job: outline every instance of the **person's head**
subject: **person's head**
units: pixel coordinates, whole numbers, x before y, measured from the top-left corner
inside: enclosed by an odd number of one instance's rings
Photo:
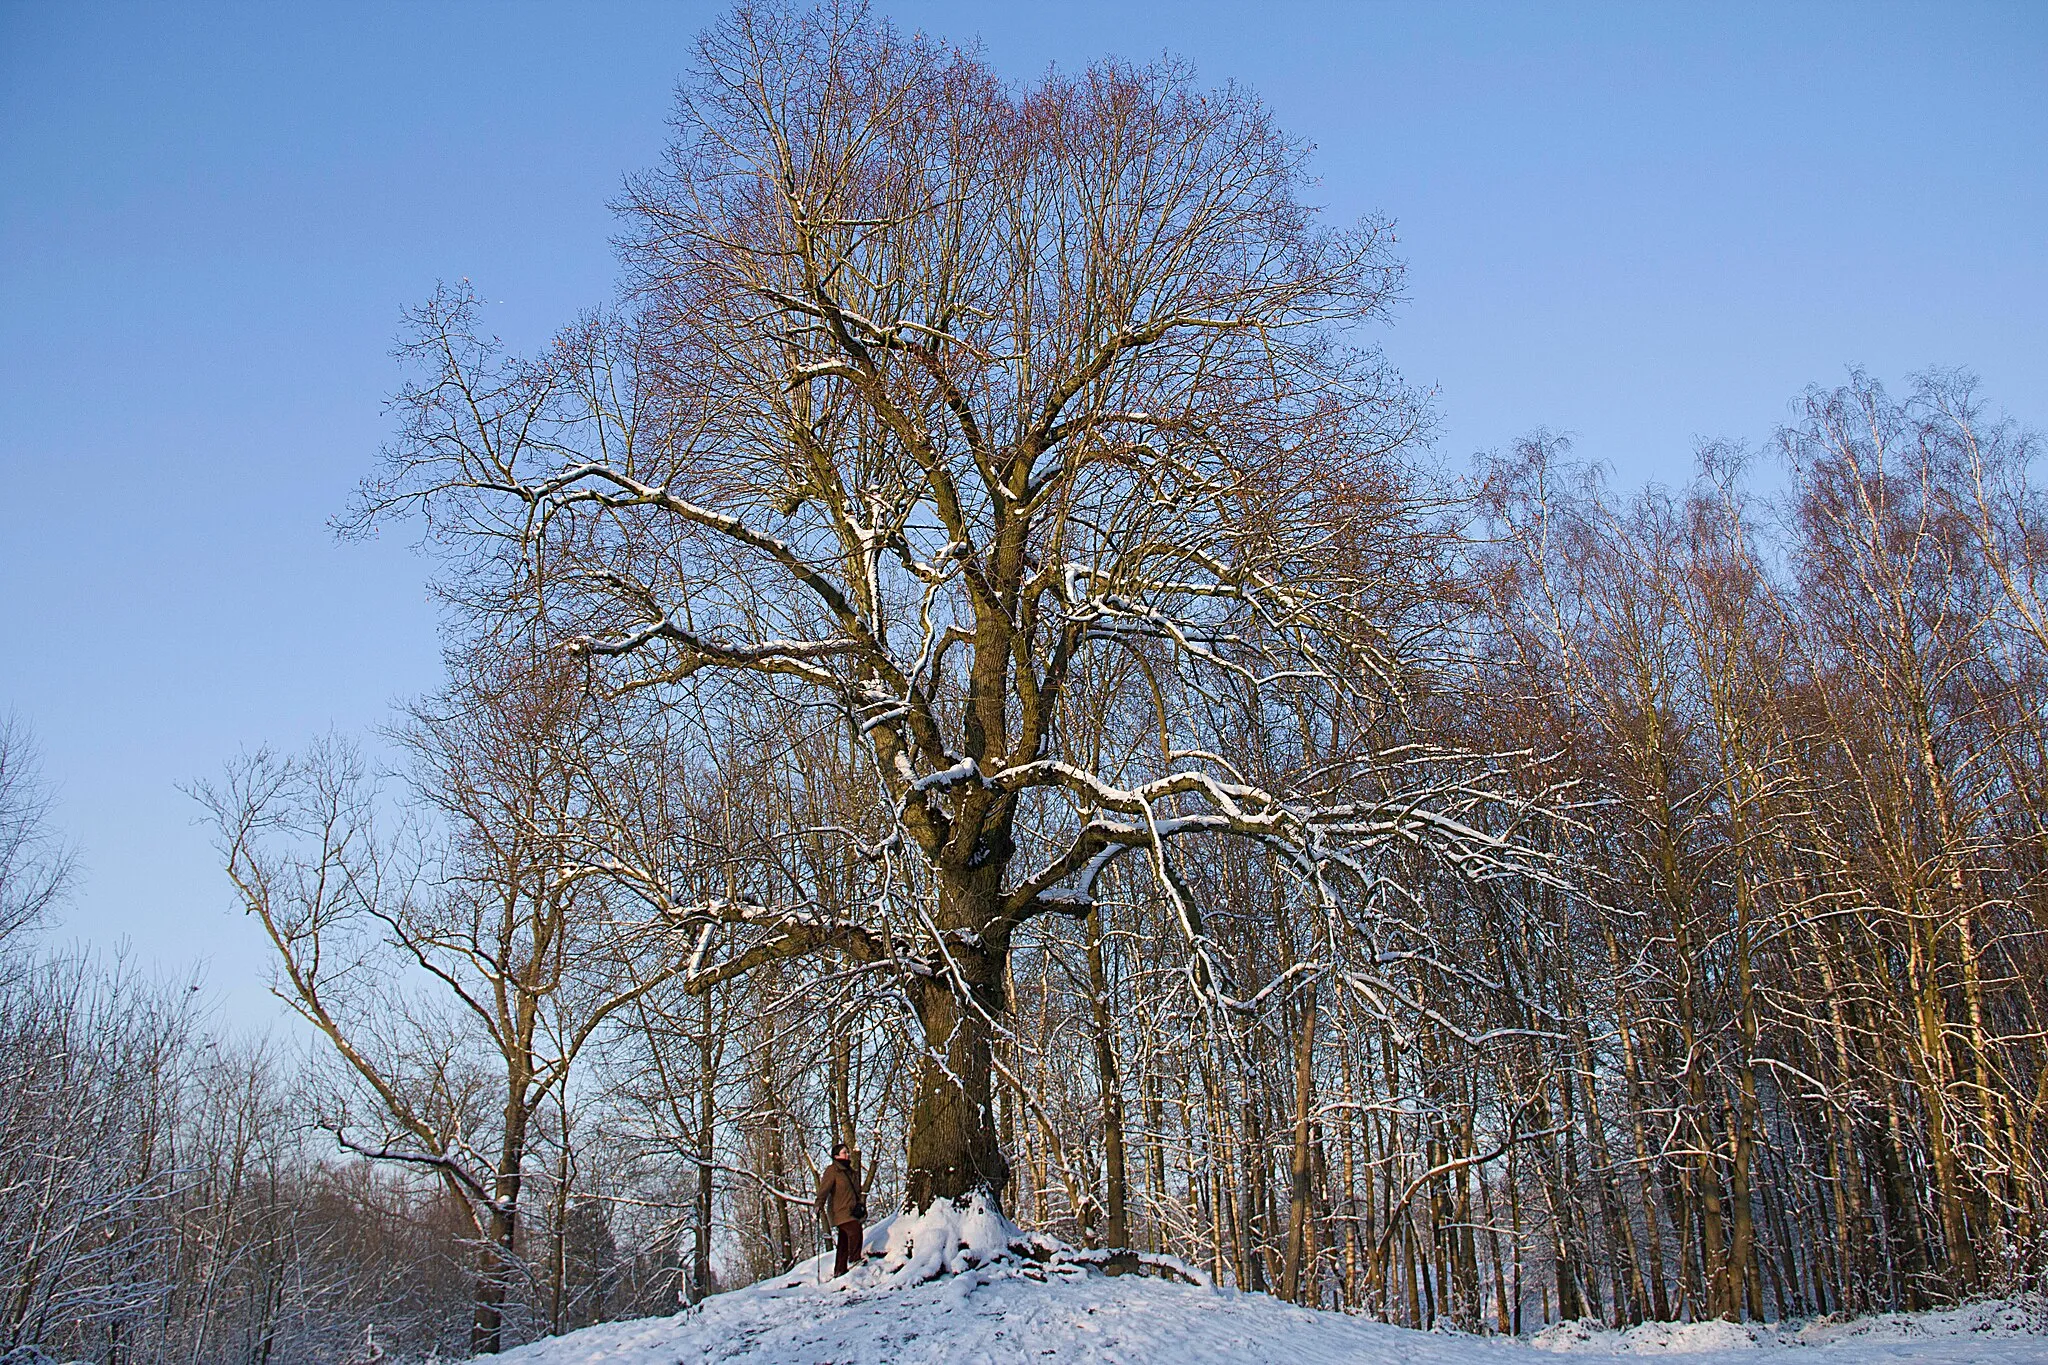
[[[850,1161],[852,1154],[852,1149],[849,1143],[841,1142],[835,1145],[832,1154],[834,1160]]]

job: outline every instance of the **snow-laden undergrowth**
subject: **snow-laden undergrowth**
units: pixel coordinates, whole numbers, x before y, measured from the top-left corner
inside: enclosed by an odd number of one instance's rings
[[[785,1274],[711,1299],[675,1317],[599,1326],[509,1352],[507,1365],[688,1365],[722,1360],[774,1365],[977,1365],[982,1362],[1099,1362],[1103,1365],[1221,1365],[1255,1361],[1287,1365],[1547,1365],[1558,1351],[1614,1355],[1685,1353],[1689,1365],[1727,1358],[1757,1365],[1757,1350],[1790,1348],[1817,1353],[1811,1365],[2048,1365],[2048,1318],[2038,1300],[2011,1300],[1938,1314],[1900,1315],[1781,1329],[1724,1324],[1650,1325],[1621,1333],[1577,1323],[1551,1327],[1529,1342],[1413,1331],[1210,1286],[1204,1277],[1172,1258],[1077,1251],[1022,1229],[978,1201],[885,1220],[867,1231],[864,1263],[838,1279],[823,1279],[830,1255],[803,1262]]]

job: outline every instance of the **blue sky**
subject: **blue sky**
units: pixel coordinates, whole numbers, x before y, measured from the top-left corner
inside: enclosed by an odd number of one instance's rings
[[[179,971],[201,962],[230,1019],[266,1020],[259,941],[236,915],[181,783],[212,773],[239,749],[373,728],[396,700],[434,686],[439,666],[426,568],[401,537],[338,545],[325,527],[374,460],[396,371],[388,353],[399,310],[445,279],[472,278],[508,340],[529,344],[608,292],[614,273],[607,206],[623,175],[655,160],[677,76],[714,5],[31,5],[0,4],[0,700],[36,730],[86,876],[60,931]],[[1454,463],[1538,425],[1567,431],[1625,482],[1683,479],[1696,438],[1766,440],[1799,390],[1862,364],[1892,383],[1929,364],[1976,369],[1990,397],[2036,428],[2048,425],[2048,5],[1069,4],[882,4],[901,23],[984,44],[998,67],[1019,78],[1102,55],[1187,57],[1206,79],[1247,82],[1316,147],[1322,199],[1336,215],[1382,212],[1398,220],[1410,296],[1383,344],[1411,380],[1438,390],[1441,456]]]

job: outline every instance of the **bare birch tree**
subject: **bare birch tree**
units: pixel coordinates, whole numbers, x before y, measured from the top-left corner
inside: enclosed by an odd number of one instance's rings
[[[479,651],[445,696],[417,708],[398,736],[414,757],[414,789],[435,822],[396,836],[377,833],[377,795],[354,753],[331,746],[285,762],[261,754],[233,768],[224,785],[197,789],[216,823],[229,878],[277,952],[277,994],[330,1042],[367,1114],[345,1100],[325,1120],[339,1142],[357,1154],[430,1172],[469,1213],[480,1254],[471,1349],[484,1354],[501,1348],[507,1290],[520,1270],[518,1228],[530,1144],[546,1104],[560,1104],[580,1055],[606,1022],[679,970],[679,962],[596,872],[605,845],[588,763],[604,758],[580,690],[555,666],[532,667]]]

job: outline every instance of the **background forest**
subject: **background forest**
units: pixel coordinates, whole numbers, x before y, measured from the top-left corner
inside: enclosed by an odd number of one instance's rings
[[[347,738],[241,758],[191,792],[308,1044],[250,1043],[211,1027],[190,985],[47,947],[36,932],[69,876],[25,729],[0,742],[0,1343],[108,1361],[368,1359],[484,1352],[603,1319],[664,1313],[814,1254],[813,1181],[834,1139],[855,1143],[878,1211],[988,1186],[1016,1220],[1079,1244],[1167,1251],[1238,1287],[1417,1327],[1519,1333],[1551,1320],[1742,1319],[1909,1308],[2036,1285],[2048,1253],[2048,789],[2048,493],[2034,483],[2040,447],[1953,373],[1810,390],[1767,452],[1706,445],[1686,487],[1615,490],[1546,433],[1457,472],[1427,460],[1428,410],[1360,339],[1400,288],[1380,224],[1326,232],[1302,199],[1304,155],[1242,91],[1206,92],[1179,68],[1103,65],[1017,91],[961,53],[834,9],[764,37],[745,10],[709,37],[671,158],[624,205],[627,293],[526,359],[477,334],[472,296],[446,290],[408,319],[396,438],[347,525],[424,524],[447,606],[447,685],[394,717],[373,762]]]
[[[1778,450],[1784,491],[1759,499],[1718,451],[1695,487],[1616,496],[1542,440],[1488,469],[1460,583],[1472,643],[1456,722],[1514,736],[1576,784],[1565,849],[1584,881],[1510,908],[1488,897],[1425,898],[1415,912],[1432,948],[1383,963],[1372,1010],[1341,989],[1291,991],[1212,1037],[1183,977],[1151,951],[1170,909],[1142,882],[1104,893],[1085,921],[1040,920],[1013,963],[1014,1019],[997,1096],[1018,1219],[1076,1241],[1168,1250],[1237,1283],[1413,1325],[1516,1332],[1558,1317],[1772,1316],[1920,1305],[2032,1283],[2041,1266],[2048,1086],[2043,1039],[2043,664],[2048,661],[2048,509],[2025,478],[2030,441],[1984,417],[1960,380],[1939,379],[1895,400],[1871,382],[1812,394]],[[493,1237],[483,1185],[508,1146],[519,1154],[504,1303],[514,1338],[652,1312],[771,1273],[816,1250],[808,1189],[833,1133],[855,1134],[880,1203],[901,1187],[909,1039],[896,1001],[853,980],[756,973],[689,997],[673,976],[673,944],[581,938],[613,922],[597,888],[562,900],[562,938],[534,950],[526,921],[501,940],[423,915],[359,927],[354,999],[414,1116],[466,1165],[458,1177],[372,1160],[351,1118],[378,1103],[332,1061],[213,1035],[185,989],[103,961],[45,957],[20,930],[62,878],[18,728],[5,753],[8,969],[0,1006],[0,1212],[8,1336],[107,1359],[345,1357],[372,1337],[391,1353],[461,1352],[470,1335],[478,1249]],[[504,897],[543,895],[573,835],[494,847],[491,816],[519,804],[565,824],[623,726],[671,719],[596,714],[576,689],[468,676],[399,731],[416,764],[390,783],[392,809],[436,812],[435,878]],[[757,867],[774,830],[835,797],[816,751],[766,730],[713,771],[675,763],[674,839],[707,869]],[[371,837],[368,778],[338,750],[317,756],[318,800],[294,813]],[[1261,919],[1214,916],[1211,931],[1245,976],[1314,954]],[[454,991],[517,962],[523,1035]],[[1235,902],[1266,894],[1249,859],[1205,868]],[[444,973],[413,991],[397,984],[425,958]]]

